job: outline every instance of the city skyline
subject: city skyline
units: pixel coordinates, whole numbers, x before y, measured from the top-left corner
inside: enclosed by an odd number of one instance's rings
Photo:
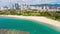
[[[10,6],[8,5],[12,3],[13,4],[17,2],[20,4],[21,2],[25,2],[27,5],[32,4],[60,4],[60,0],[0,0],[0,6]]]

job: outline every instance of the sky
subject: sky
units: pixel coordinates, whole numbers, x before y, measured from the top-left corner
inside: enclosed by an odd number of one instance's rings
[[[0,6],[6,6],[7,4],[7,6],[12,3],[13,4],[18,2],[19,4],[23,2],[24,3],[29,4],[27,5],[32,4],[60,4],[60,0],[0,0]]]

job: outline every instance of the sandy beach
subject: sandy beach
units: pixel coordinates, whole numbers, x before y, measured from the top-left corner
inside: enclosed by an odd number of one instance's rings
[[[0,15],[1,16],[10,17],[21,18],[26,19],[35,20],[39,22],[45,23],[56,27],[60,28],[60,22],[58,21],[57,21],[50,19],[47,18],[42,16],[23,16],[11,15]]]

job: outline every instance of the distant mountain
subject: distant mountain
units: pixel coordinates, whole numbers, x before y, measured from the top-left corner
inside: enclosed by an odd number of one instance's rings
[[[55,7],[60,6],[60,4],[37,4],[33,5],[29,5],[32,6],[57,6]]]

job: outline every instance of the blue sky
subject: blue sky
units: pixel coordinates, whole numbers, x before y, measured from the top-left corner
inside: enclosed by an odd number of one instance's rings
[[[50,4],[60,4],[60,0],[0,0],[0,6],[10,5],[8,4],[13,3],[14,3],[18,2],[19,4],[24,1],[26,4],[47,4],[45,3]]]

